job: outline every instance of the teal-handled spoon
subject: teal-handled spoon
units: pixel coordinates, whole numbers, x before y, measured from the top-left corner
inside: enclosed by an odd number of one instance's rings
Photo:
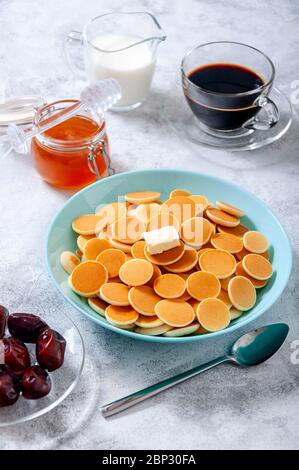
[[[247,367],[257,365],[265,361],[275,354],[282,345],[285,340],[289,330],[288,324],[278,323],[268,325],[251,331],[243,335],[235,341],[227,355],[220,357],[209,362],[172,377],[120,399],[103,406],[100,408],[103,416],[106,418],[121,412],[167,389],[218,365],[225,362],[230,362],[243,367]]]

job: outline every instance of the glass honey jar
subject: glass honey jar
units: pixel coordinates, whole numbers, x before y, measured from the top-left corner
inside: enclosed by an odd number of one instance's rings
[[[108,137],[107,137],[105,120],[102,116],[96,115],[87,108],[78,114],[35,136],[31,142],[31,153],[34,166],[42,178],[50,184],[63,189],[79,189],[101,178],[111,174]],[[36,110],[34,121],[35,127],[42,127],[45,120],[52,119],[53,115],[57,116],[66,109],[80,102],[76,100],[61,100],[46,105]]]

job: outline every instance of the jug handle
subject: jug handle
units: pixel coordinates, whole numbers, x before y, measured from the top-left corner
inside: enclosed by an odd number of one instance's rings
[[[69,67],[74,74],[76,76],[81,79],[85,79],[85,72],[83,55],[83,51],[84,43],[83,35],[80,31],[73,30],[68,33],[65,40],[65,53],[66,57]],[[79,46],[81,49],[81,57],[74,52],[79,50]]]

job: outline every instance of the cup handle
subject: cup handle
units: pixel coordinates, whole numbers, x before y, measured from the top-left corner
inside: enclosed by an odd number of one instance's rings
[[[85,79],[85,72],[83,55],[81,52],[81,58],[78,53],[78,49],[83,47],[84,43],[82,33],[78,31],[72,30],[74,31],[69,32],[66,38],[65,43],[65,53],[68,64],[73,73],[81,79]]]
[[[243,126],[243,127],[247,129],[262,130],[268,130],[277,124],[279,117],[279,111],[276,105],[269,97],[265,96],[260,96],[257,100],[255,104],[261,108],[257,115],[247,121]],[[259,116],[261,109],[265,112],[266,116],[262,120]]]

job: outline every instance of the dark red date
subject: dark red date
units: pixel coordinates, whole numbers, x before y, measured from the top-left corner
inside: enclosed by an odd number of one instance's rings
[[[29,399],[38,399],[48,395],[51,389],[51,382],[49,374],[43,369],[40,366],[36,365],[26,369],[22,376],[20,383],[22,392],[24,398]]]
[[[53,371],[61,367],[64,361],[65,350],[66,346],[66,341],[62,335],[56,331],[48,328],[41,332],[37,340],[36,347],[36,357],[38,362],[41,366],[49,371]]]
[[[30,358],[28,350],[25,344],[21,341],[12,337],[7,338],[3,338],[1,341],[3,345],[4,349],[4,362],[9,368],[12,372],[18,376],[22,375],[25,369],[30,366]],[[0,350],[2,349],[0,345]]]
[[[0,340],[5,334],[5,332],[7,321],[9,314],[8,309],[5,307],[1,305],[0,306]]]
[[[19,399],[20,389],[19,382],[17,378],[9,369],[6,365],[0,364],[0,407],[3,407],[12,405]]]
[[[38,316],[32,314],[26,313],[12,313],[8,318],[8,328],[11,335],[12,336],[24,342],[29,343],[36,343],[38,337],[42,330],[49,326]]]

